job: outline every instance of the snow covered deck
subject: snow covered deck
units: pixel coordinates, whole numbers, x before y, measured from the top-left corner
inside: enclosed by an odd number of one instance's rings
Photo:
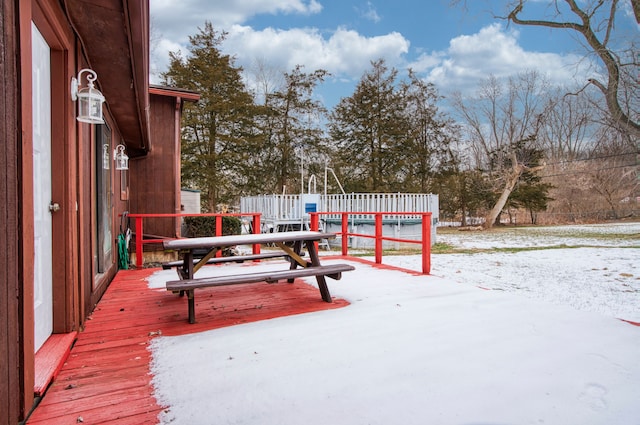
[[[202,291],[198,298],[198,322],[190,326],[185,320],[186,299],[164,291],[149,289],[147,279],[155,273],[164,273],[175,278],[175,271],[150,268],[138,270],[121,270],[99,303],[83,331],[78,334],[76,343],[58,375],[27,423],[48,425],[81,423],[94,424],[134,425],[158,423],[158,416],[164,407],[158,404],[154,398],[150,372],[151,353],[148,348],[152,340],[159,336],[181,335],[278,317],[343,307],[349,303],[335,298],[333,303],[325,303],[318,295],[318,290],[298,280],[293,285],[285,282],[270,285],[258,284],[239,287],[225,287]],[[182,364],[176,364],[177,369],[187,368]]]

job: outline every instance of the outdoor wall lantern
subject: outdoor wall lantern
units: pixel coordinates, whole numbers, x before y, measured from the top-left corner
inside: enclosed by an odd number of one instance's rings
[[[119,144],[114,151],[114,160],[116,164],[116,170],[127,170],[130,168],[128,167],[129,157],[125,153],[125,145]]]
[[[94,87],[94,82],[97,78],[97,74],[93,70],[85,68],[79,71],[77,79],[73,77],[71,83],[71,97],[73,101],[78,100],[78,113],[77,120],[81,122],[96,124],[105,124],[102,115],[102,103],[106,100],[101,92]],[[86,72],[88,75],[86,76],[87,84],[84,88],[80,88],[82,84],[82,74]]]

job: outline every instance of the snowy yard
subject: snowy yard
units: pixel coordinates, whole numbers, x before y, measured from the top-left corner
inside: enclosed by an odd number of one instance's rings
[[[611,226],[578,226],[550,228],[541,235],[540,229],[518,229],[517,234],[506,232],[479,233],[461,232],[439,236],[437,241],[471,249],[566,246],[561,248],[511,252],[491,251],[468,254],[441,254],[432,256],[432,276],[421,276],[354,263],[357,271],[346,273],[341,281],[328,281],[333,296],[346,299],[352,304],[343,308],[246,324],[184,336],[156,338],[152,344],[154,385],[159,403],[169,406],[160,419],[166,424],[466,424],[567,424],[640,425],[640,328],[615,318],[640,322],[640,223]],[[384,256],[383,263],[419,270],[420,256]],[[176,275],[163,270],[150,278],[150,287],[159,288]]]
[[[463,284],[470,284],[490,289],[512,292],[527,297],[633,321],[640,322],[640,223],[620,224],[519,228],[493,232],[457,232],[438,235],[437,241],[461,248],[484,250],[511,248],[540,248],[540,250],[509,252],[498,251],[469,254],[445,254],[432,256],[432,274]],[[383,256],[383,263],[420,271],[420,256]]]

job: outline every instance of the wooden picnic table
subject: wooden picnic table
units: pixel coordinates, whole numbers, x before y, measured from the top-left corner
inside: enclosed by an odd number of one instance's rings
[[[316,243],[324,239],[331,239],[335,237],[334,233],[311,231],[293,231],[291,232],[281,232],[178,239],[163,242],[164,249],[180,251],[182,258],[181,262],[172,262],[177,268],[180,280],[167,282],[167,290],[182,293],[187,292],[189,304],[189,323],[195,323],[195,312],[194,289],[208,287],[259,282],[273,282],[284,278],[291,282],[298,277],[315,276],[322,299],[326,302],[332,302],[325,277],[339,279],[343,271],[355,270],[353,266],[346,264],[321,265]],[[218,252],[226,248],[242,245],[254,245],[257,244],[268,244],[280,248],[282,255],[290,258],[288,270],[247,273],[200,278],[193,276],[201,267],[215,257]],[[260,254],[228,257],[233,261],[254,260],[262,258]],[[206,250],[206,254],[199,259],[195,258],[194,252]],[[303,247],[308,251],[308,260],[301,255]],[[274,253],[265,253],[265,258],[272,257]]]

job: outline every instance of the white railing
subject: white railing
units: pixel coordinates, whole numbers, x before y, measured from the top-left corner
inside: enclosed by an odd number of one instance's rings
[[[354,232],[358,231],[362,233],[373,232],[375,216],[381,213],[383,225],[387,232],[394,232],[395,237],[420,240],[420,220],[415,213],[431,212],[432,243],[436,241],[436,229],[439,219],[439,211],[438,196],[433,194],[397,193],[352,193],[327,195],[313,194],[293,195],[265,195],[241,198],[241,213],[248,212],[261,213],[261,221],[264,231],[281,231],[290,227],[309,228],[310,220],[309,212],[321,213],[320,225],[323,230],[335,232],[340,225],[343,213],[349,213],[349,224]],[[366,243],[367,239],[360,242]]]
[[[363,214],[352,216],[357,219],[373,219],[373,215],[365,213],[386,212],[394,213],[403,212],[411,213],[420,212],[431,212],[433,216],[433,222],[437,224],[439,207],[437,195],[431,194],[401,193],[353,193],[327,195],[305,194],[301,199],[300,195],[264,195],[241,198],[240,212],[262,212],[262,221],[303,220],[308,220],[308,211],[306,207],[310,201],[316,200],[315,211],[327,213],[336,212],[362,212]],[[414,215],[395,215],[383,218],[385,219],[404,220],[415,219]],[[325,214],[323,219],[341,219],[340,214]]]

